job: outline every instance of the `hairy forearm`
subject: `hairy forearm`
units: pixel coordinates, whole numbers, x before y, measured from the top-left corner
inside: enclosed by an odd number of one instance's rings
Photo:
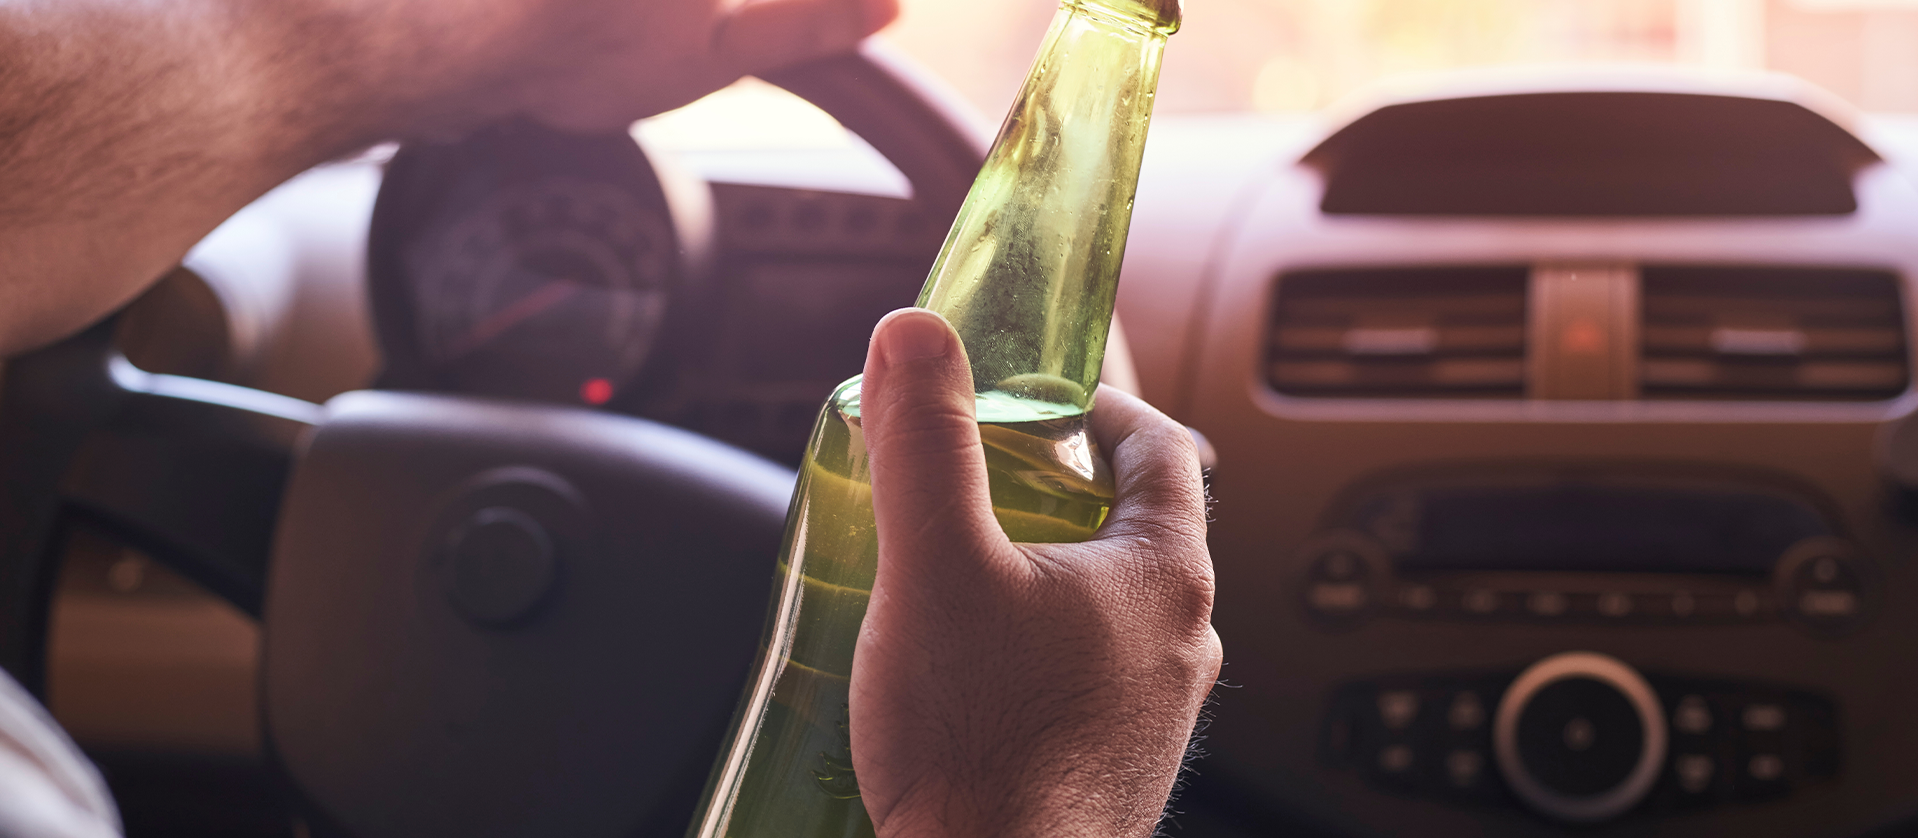
[[[897,13],[892,0],[366,0],[0,0],[0,356],[39,345],[83,326],[134,296],[224,218],[284,179],[330,157],[381,139],[449,135],[513,113],[567,128],[611,131],[634,119],[688,102],[745,74],[848,48]]]
[[[383,19],[378,2],[355,6],[331,0],[61,0],[0,2],[0,257],[0,352],[20,351],[70,332],[135,295],[225,217],[290,175],[357,146],[414,129],[434,96],[435,75],[399,65],[424,58],[399,21]]]

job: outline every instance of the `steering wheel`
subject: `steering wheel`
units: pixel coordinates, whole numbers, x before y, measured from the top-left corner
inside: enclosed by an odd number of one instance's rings
[[[778,464],[706,437],[647,420],[566,406],[392,390],[347,393],[322,406],[227,384],[138,371],[117,352],[110,319],[64,342],[10,361],[0,388],[0,663],[35,692],[42,690],[48,600],[65,536],[76,526],[102,530],[186,575],[264,623],[262,702],[269,755],[290,786],[314,834],[378,838],[405,836],[680,836],[689,818],[755,649],[793,475]],[[933,219],[955,214],[983,157],[983,147],[912,69],[874,44],[771,75],[766,79],[813,102],[886,156],[911,182],[915,202]],[[387,176],[370,257],[377,268],[399,199],[386,196],[459,159],[460,148],[405,149]],[[539,142],[595,142],[548,135]]]

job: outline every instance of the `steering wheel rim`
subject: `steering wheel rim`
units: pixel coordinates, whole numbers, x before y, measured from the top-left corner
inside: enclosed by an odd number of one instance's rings
[[[242,388],[136,371],[117,354],[110,319],[72,339],[13,360],[0,387],[0,662],[35,693],[44,694],[44,649],[48,603],[66,527],[76,519],[103,526],[258,618],[270,612],[261,600],[273,555],[285,549],[270,547],[275,521],[284,517],[280,491],[302,463],[302,448],[329,424],[320,406]],[[984,136],[963,116],[964,110],[883,45],[870,41],[855,52],[767,74],[766,79],[816,103],[892,161],[913,185],[915,199],[930,217],[948,217],[958,210],[985,151]],[[130,434],[162,449],[183,438],[194,456],[218,462],[222,451],[245,454],[200,476],[202,495],[162,502],[170,471],[179,468],[179,457],[148,457],[125,468],[101,468],[93,449],[123,445]],[[200,517],[183,529],[162,518],[194,500],[210,500],[222,513]],[[320,824],[357,820],[333,818],[330,805],[310,799]],[[232,526],[243,536],[209,545],[208,535]],[[140,491],[114,492],[122,484],[139,486]]]

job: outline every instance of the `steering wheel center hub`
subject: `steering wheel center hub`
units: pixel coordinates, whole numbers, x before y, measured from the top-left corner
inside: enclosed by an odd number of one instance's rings
[[[456,611],[477,625],[504,627],[530,614],[545,597],[556,579],[559,561],[552,536],[536,519],[514,507],[494,506],[481,509],[449,535],[446,550],[450,571],[447,575],[447,595]]]

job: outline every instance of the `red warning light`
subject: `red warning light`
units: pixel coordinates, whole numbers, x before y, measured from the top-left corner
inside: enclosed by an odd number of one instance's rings
[[[614,395],[614,385],[606,378],[592,378],[583,382],[580,388],[580,398],[587,404],[597,406],[606,404]]]

